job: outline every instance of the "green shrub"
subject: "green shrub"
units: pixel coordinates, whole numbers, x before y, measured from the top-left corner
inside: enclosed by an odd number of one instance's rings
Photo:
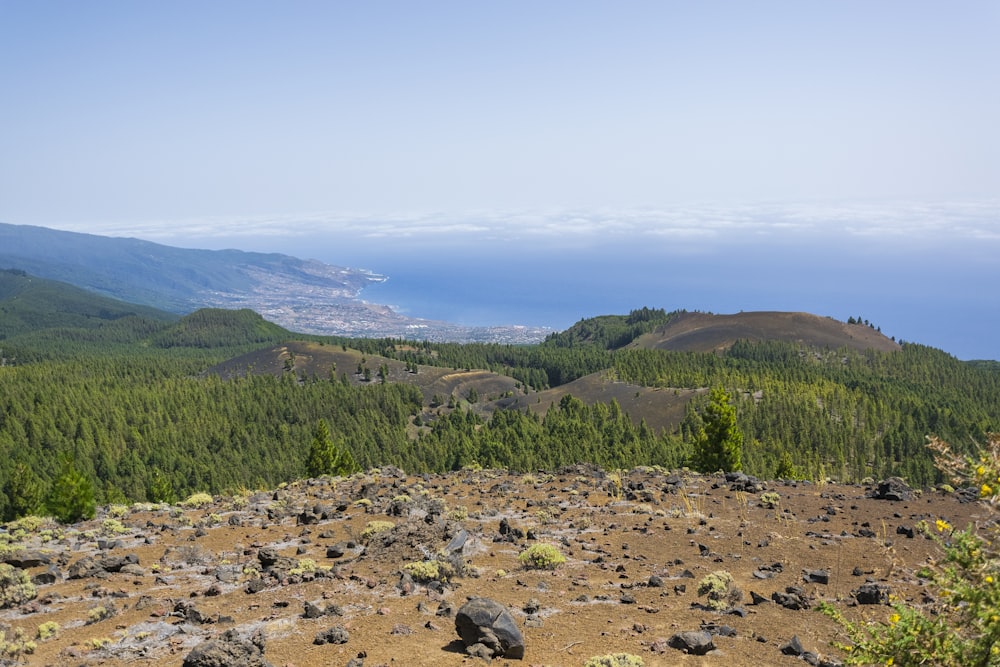
[[[198,493],[195,493],[179,503],[178,504],[184,507],[195,508],[202,508],[214,502],[213,497],[207,493],[202,492]]]
[[[566,558],[555,546],[548,544],[535,544],[519,554],[518,559],[525,567],[536,569],[554,569],[566,562]]]
[[[697,592],[699,596],[706,596],[708,607],[721,611],[731,608],[742,599],[742,591],[734,585],[733,576],[727,571],[714,571],[704,577],[699,583]]]
[[[454,568],[448,563],[436,560],[423,560],[425,561],[412,562],[408,563],[403,566],[403,570],[407,573],[415,580],[421,583],[426,583],[432,581],[446,582],[455,575]]]
[[[5,563],[0,563],[0,609],[16,606],[36,597],[37,591],[26,572]]]
[[[979,529],[971,525],[959,531],[940,518],[932,525],[921,521],[919,528],[937,543],[943,555],[921,569],[919,574],[926,579],[924,589],[933,601],[917,606],[901,603],[892,604],[885,621],[857,622],[849,620],[833,604],[821,603],[819,609],[846,629],[850,642],[834,644],[847,652],[846,663],[895,665],[901,667],[930,664],[948,667],[971,665],[1000,666],[1000,527],[996,523],[1000,485],[1000,434],[993,433],[977,459],[955,455],[945,443],[933,437],[929,443],[939,468],[957,481],[976,484],[982,501],[992,518]]]
[[[394,529],[395,525],[392,521],[375,520],[367,523],[365,528],[360,535],[362,542],[366,542],[379,533]]]
[[[118,535],[128,533],[129,529],[122,524],[118,519],[109,518],[102,520],[101,532],[107,535]]]
[[[760,497],[760,501],[763,507],[767,509],[774,509],[779,505],[781,497],[777,492],[770,491],[762,493]]]
[[[12,631],[0,629],[0,664],[7,664],[8,659],[19,662],[22,655],[33,654],[37,647],[36,643],[27,639],[25,633],[20,627]]]
[[[59,632],[60,626],[57,622],[51,621],[40,624],[37,629],[36,635],[39,640],[44,641],[56,636]]]
[[[97,606],[92,608],[88,612],[88,617],[87,624],[97,623],[111,617],[116,613],[113,607]]]

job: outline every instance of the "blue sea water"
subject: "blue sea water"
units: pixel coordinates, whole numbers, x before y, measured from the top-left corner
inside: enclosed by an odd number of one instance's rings
[[[745,238],[703,247],[665,242],[641,243],[625,239],[586,244],[536,244],[498,239],[444,243],[439,239],[390,239],[357,241],[341,238],[314,241],[307,250],[286,249],[296,254],[343,266],[368,269],[388,277],[386,282],[365,289],[360,297],[370,302],[388,305],[405,315],[477,326],[520,324],[564,329],[583,318],[604,314],[623,314],[643,306],[725,313],[768,310],[808,312],[841,320],[854,316],[868,320],[888,336],[939,348],[962,359],[1000,359],[994,337],[988,333],[1000,326],[1000,291],[988,288],[996,274],[994,259],[971,250],[915,252],[912,248],[889,249],[827,241],[750,243]]]

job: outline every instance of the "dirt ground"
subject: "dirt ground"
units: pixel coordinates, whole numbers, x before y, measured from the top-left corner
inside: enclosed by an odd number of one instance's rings
[[[843,656],[830,643],[844,638],[836,624],[810,607],[823,600],[836,603],[850,618],[887,619],[892,609],[884,604],[857,605],[854,592],[867,581],[887,585],[892,600],[919,601],[924,594],[915,573],[937,550],[934,542],[913,531],[918,521],[943,519],[959,527],[979,518],[980,504],[959,502],[959,497],[929,490],[906,502],[868,498],[866,486],[769,482],[765,489],[733,490],[723,477],[644,469],[617,476],[582,466],[558,472],[513,475],[495,471],[464,471],[448,475],[408,476],[396,470],[373,471],[347,479],[303,481],[275,491],[219,498],[202,507],[139,506],[99,510],[98,519],[70,528],[48,525],[5,539],[30,575],[55,572],[56,582],[37,585],[37,598],[0,612],[0,624],[35,639],[40,625],[54,621],[60,629],[19,660],[30,665],[179,665],[195,646],[232,628],[247,638],[260,630],[266,639],[264,659],[276,666],[344,665],[361,656],[364,665],[471,665],[485,662],[467,655],[455,630],[454,613],[469,597],[488,597],[508,607],[524,633],[524,659],[496,658],[494,664],[581,666],[591,657],[620,652],[638,655],[646,665],[803,665],[802,658],[784,655],[779,648],[796,635],[805,649],[833,662]],[[411,582],[400,574],[407,564],[436,558],[450,547],[459,571],[443,584]],[[716,651],[697,657],[665,646],[672,634],[705,626],[728,626],[734,632],[715,635]],[[701,578],[717,570],[731,573],[736,589],[730,610],[714,611],[697,591]],[[554,569],[528,569],[517,556],[535,543],[553,544],[567,559]],[[75,578],[81,560],[92,556],[118,562],[131,554],[137,562]],[[315,634],[337,624],[348,630],[347,643],[314,645]],[[799,587],[808,607],[794,611],[771,600],[791,587]],[[312,619],[304,613],[308,602],[336,611]],[[371,521],[392,521],[393,527],[369,536]],[[776,507],[766,507],[760,496],[764,490],[780,495]]]

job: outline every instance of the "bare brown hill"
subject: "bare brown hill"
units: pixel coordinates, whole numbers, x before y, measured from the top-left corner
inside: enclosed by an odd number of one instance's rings
[[[514,378],[484,370],[420,366],[415,374],[408,370],[404,362],[337,346],[301,341],[290,341],[239,356],[213,368],[210,372],[229,378],[249,373],[279,375],[293,371],[297,376],[325,378],[346,376],[350,384],[359,385],[377,382],[380,366],[387,369],[386,381],[410,384],[420,389],[425,405],[424,419],[449,412],[448,407],[434,402],[453,403],[471,409],[487,418],[496,409],[529,409],[541,415],[567,395],[572,395],[588,404],[616,400],[637,425],[643,418],[653,430],[672,429],[683,420],[687,403],[702,390],[651,388],[620,382],[608,370],[591,374],[561,386],[543,391],[527,390]],[[471,393],[479,396],[474,404],[467,401]],[[370,371],[369,380],[365,379],[364,368]]]
[[[696,312],[683,313],[649,334],[645,334],[632,343],[632,347],[678,351],[706,352],[727,350],[738,340],[763,341],[777,340],[818,348],[892,351],[900,349],[900,345],[870,326],[863,324],[849,324],[830,318],[799,312],[761,311],[722,315]]]
[[[281,345],[265,348],[239,356],[209,370],[226,378],[250,373],[278,375],[293,372],[300,377],[337,378],[344,376],[354,385],[362,385],[380,381],[379,370],[385,368],[387,382],[398,382],[414,385],[421,391],[426,405],[436,397],[466,399],[472,390],[482,398],[481,408],[491,410],[488,404],[515,390],[519,384],[515,379],[488,371],[473,369],[457,369],[433,366],[419,366],[416,373],[408,370],[405,362],[377,355],[366,354],[355,349],[304,341],[290,341]]]
[[[558,405],[564,396],[571,395],[589,404],[597,402],[609,403],[613,400],[617,401],[625,413],[636,423],[645,419],[648,426],[657,431],[664,429],[672,430],[684,419],[686,406],[695,396],[708,390],[657,388],[644,387],[615,380],[611,372],[604,371],[588,375],[561,386],[526,396],[520,395],[504,403],[503,407],[526,408],[542,415],[553,405]]]

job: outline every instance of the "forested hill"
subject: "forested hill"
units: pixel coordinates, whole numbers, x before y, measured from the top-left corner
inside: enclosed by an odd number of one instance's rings
[[[1000,371],[996,364],[964,363],[939,350],[907,343],[891,351],[807,344],[802,340],[741,338],[708,352],[641,347],[632,343],[684,319],[684,313],[649,309],[580,323],[538,345],[458,344],[297,336],[271,324],[252,311],[203,310],[181,319],[157,319],[117,304],[103,320],[66,310],[68,326],[47,326],[0,340],[0,513],[9,517],[62,507],[64,489],[82,487],[100,502],[174,499],[196,491],[266,487],[318,472],[317,439],[330,460],[352,460],[364,468],[392,464],[412,472],[441,471],[479,465],[525,471],[588,462],[611,468],[654,465],[672,468],[688,465],[706,427],[707,401],[721,389],[732,407],[741,435],[743,469],[761,477],[853,480],[899,474],[916,486],[940,482],[924,443],[927,435],[936,434],[966,452],[989,431],[1000,430]],[[0,309],[24,293],[26,275],[7,273],[8,295]],[[841,324],[856,333],[878,332],[869,324]],[[13,314],[0,310],[0,323]]]
[[[178,318],[174,314],[148,307],[124,302],[95,294],[68,284],[32,276],[19,269],[0,269],[0,340],[8,339],[22,334],[37,334],[48,329],[96,329],[123,318],[134,317],[146,318],[159,322],[171,322]]]

